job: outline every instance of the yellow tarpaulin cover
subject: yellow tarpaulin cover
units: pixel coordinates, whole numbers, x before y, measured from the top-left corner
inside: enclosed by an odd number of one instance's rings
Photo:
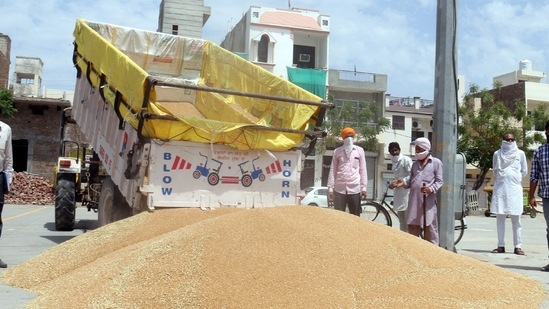
[[[94,86],[103,89],[106,101],[114,106],[116,91],[128,105],[121,104],[119,110],[124,120],[137,128],[139,123],[137,115],[142,109],[146,92],[147,78],[151,76],[159,80],[170,83],[186,83],[247,93],[251,93],[310,101],[320,103],[322,99],[224,49],[209,41],[140,30],[78,19],[74,30],[75,44],[78,55],[76,63],[83,73],[91,72],[88,77]],[[321,107],[303,104],[283,102],[272,100],[166,86],[155,86],[152,90],[146,103],[146,111],[159,116],[172,115],[177,121],[153,118],[145,120],[142,132],[145,137],[166,140],[182,140],[206,143],[222,143],[241,150],[254,149],[287,150],[299,145],[304,138],[303,134],[254,129],[249,126],[295,130],[308,130],[315,124]]]

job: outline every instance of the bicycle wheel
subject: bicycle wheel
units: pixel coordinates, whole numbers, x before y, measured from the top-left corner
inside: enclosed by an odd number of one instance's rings
[[[381,205],[375,202],[369,202],[361,204],[362,208],[361,217],[362,218],[382,224],[389,226],[392,226],[392,220],[387,210]]]
[[[462,238],[464,234],[464,232],[466,228],[465,223],[463,218],[459,219],[456,219],[455,222],[455,228],[454,241],[454,245],[456,245]]]

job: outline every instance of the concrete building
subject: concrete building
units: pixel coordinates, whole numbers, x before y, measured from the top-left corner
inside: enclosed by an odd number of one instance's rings
[[[295,8],[287,9],[278,9],[255,6],[251,6],[242,18],[226,36],[220,45],[226,49],[236,53],[280,77],[291,80],[288,75],[288,68],[325,69],[329,68],[329,45],[330,17],[316,10]],[[311,70],[309,74],[315,74]]]
[[[13,77],[14,81],[13,90],[14,96],[37,97],[42,97],[42,89],[43,63],[40,58],[32,57],[26,57],[16,56],[15,69]]]
[[[202,38],[202,33],[203,27],[211,15],[211,8],[207,6],[204,6],[204,0],[162,0],[160,4],[159,11],[158,27],[157,31],[170,34],[183,36],[187,37]]]
[[[9,36],[0,33],[0,88],[8,89],[9,83],[9,72],[11,60],[10,61],[11,44],[11,40]]]
[[[527,111],[530,112],[541,106],[549,105],[549,84],[540,82],[546,77],[546,72],[537,71],[533,69],[533,64],[529,59],[520,61],[518,70],[513,71],[493,78],[493,82],[501,85],[501,88],[493,89],[492,93],[495,99],[503,102],[508,108],[513,109],[517,101],[521,101],[525,103]],[[536,129],[539,131],[545,128],[530,128],[526,134],[530,135],[534,133]],[[532,145],[531,150],[536,148],[540,145]],[[522,123],[517,125],[522,127]]]

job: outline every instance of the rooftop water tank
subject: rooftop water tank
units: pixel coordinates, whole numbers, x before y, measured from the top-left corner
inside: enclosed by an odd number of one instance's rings
[[[519,65],[519,69],[522,70],[532,70],[532,61],[525,59],[526,60],[521,60]]]

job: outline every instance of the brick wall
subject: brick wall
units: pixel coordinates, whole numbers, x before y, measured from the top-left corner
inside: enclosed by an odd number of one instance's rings
[[[8,89],[9,73],[9,66],[10,64],[9,59],[0,52],[0,88]]]
[[[513,111],[515,110],[517,100],[525,100],[525,82],[520,82],[515,84],[506,86],[499,89],[494,89],[490,90],[494,97],[495,101],[500,101],[504,103],[506,107]]]
[[[10,59],[11,41],[9,36],[0,33],[0,88],[8,89],[9,83],[9,77]]]
[[[14,147],[14,167],[26,165],[26,171],[33,174],[52,179],[53,175],[53,169],[57,161],[59,150],[60,123],[62,108],[55,104],[20,102],[14,97],[15,107],[18,111],[14,118],[7,118],[0,115],[0,119],[11,126],[12,130],[12,140],[19,142],[27,141],[27,157],[20,153],[16,154],[16,150]],[[33,110],[30,106],[40,106],[43,114],[41,115],[33,114]],[[16,171],[21,172],[16,167]],[[26,160],[26,162],[19,160]]]

